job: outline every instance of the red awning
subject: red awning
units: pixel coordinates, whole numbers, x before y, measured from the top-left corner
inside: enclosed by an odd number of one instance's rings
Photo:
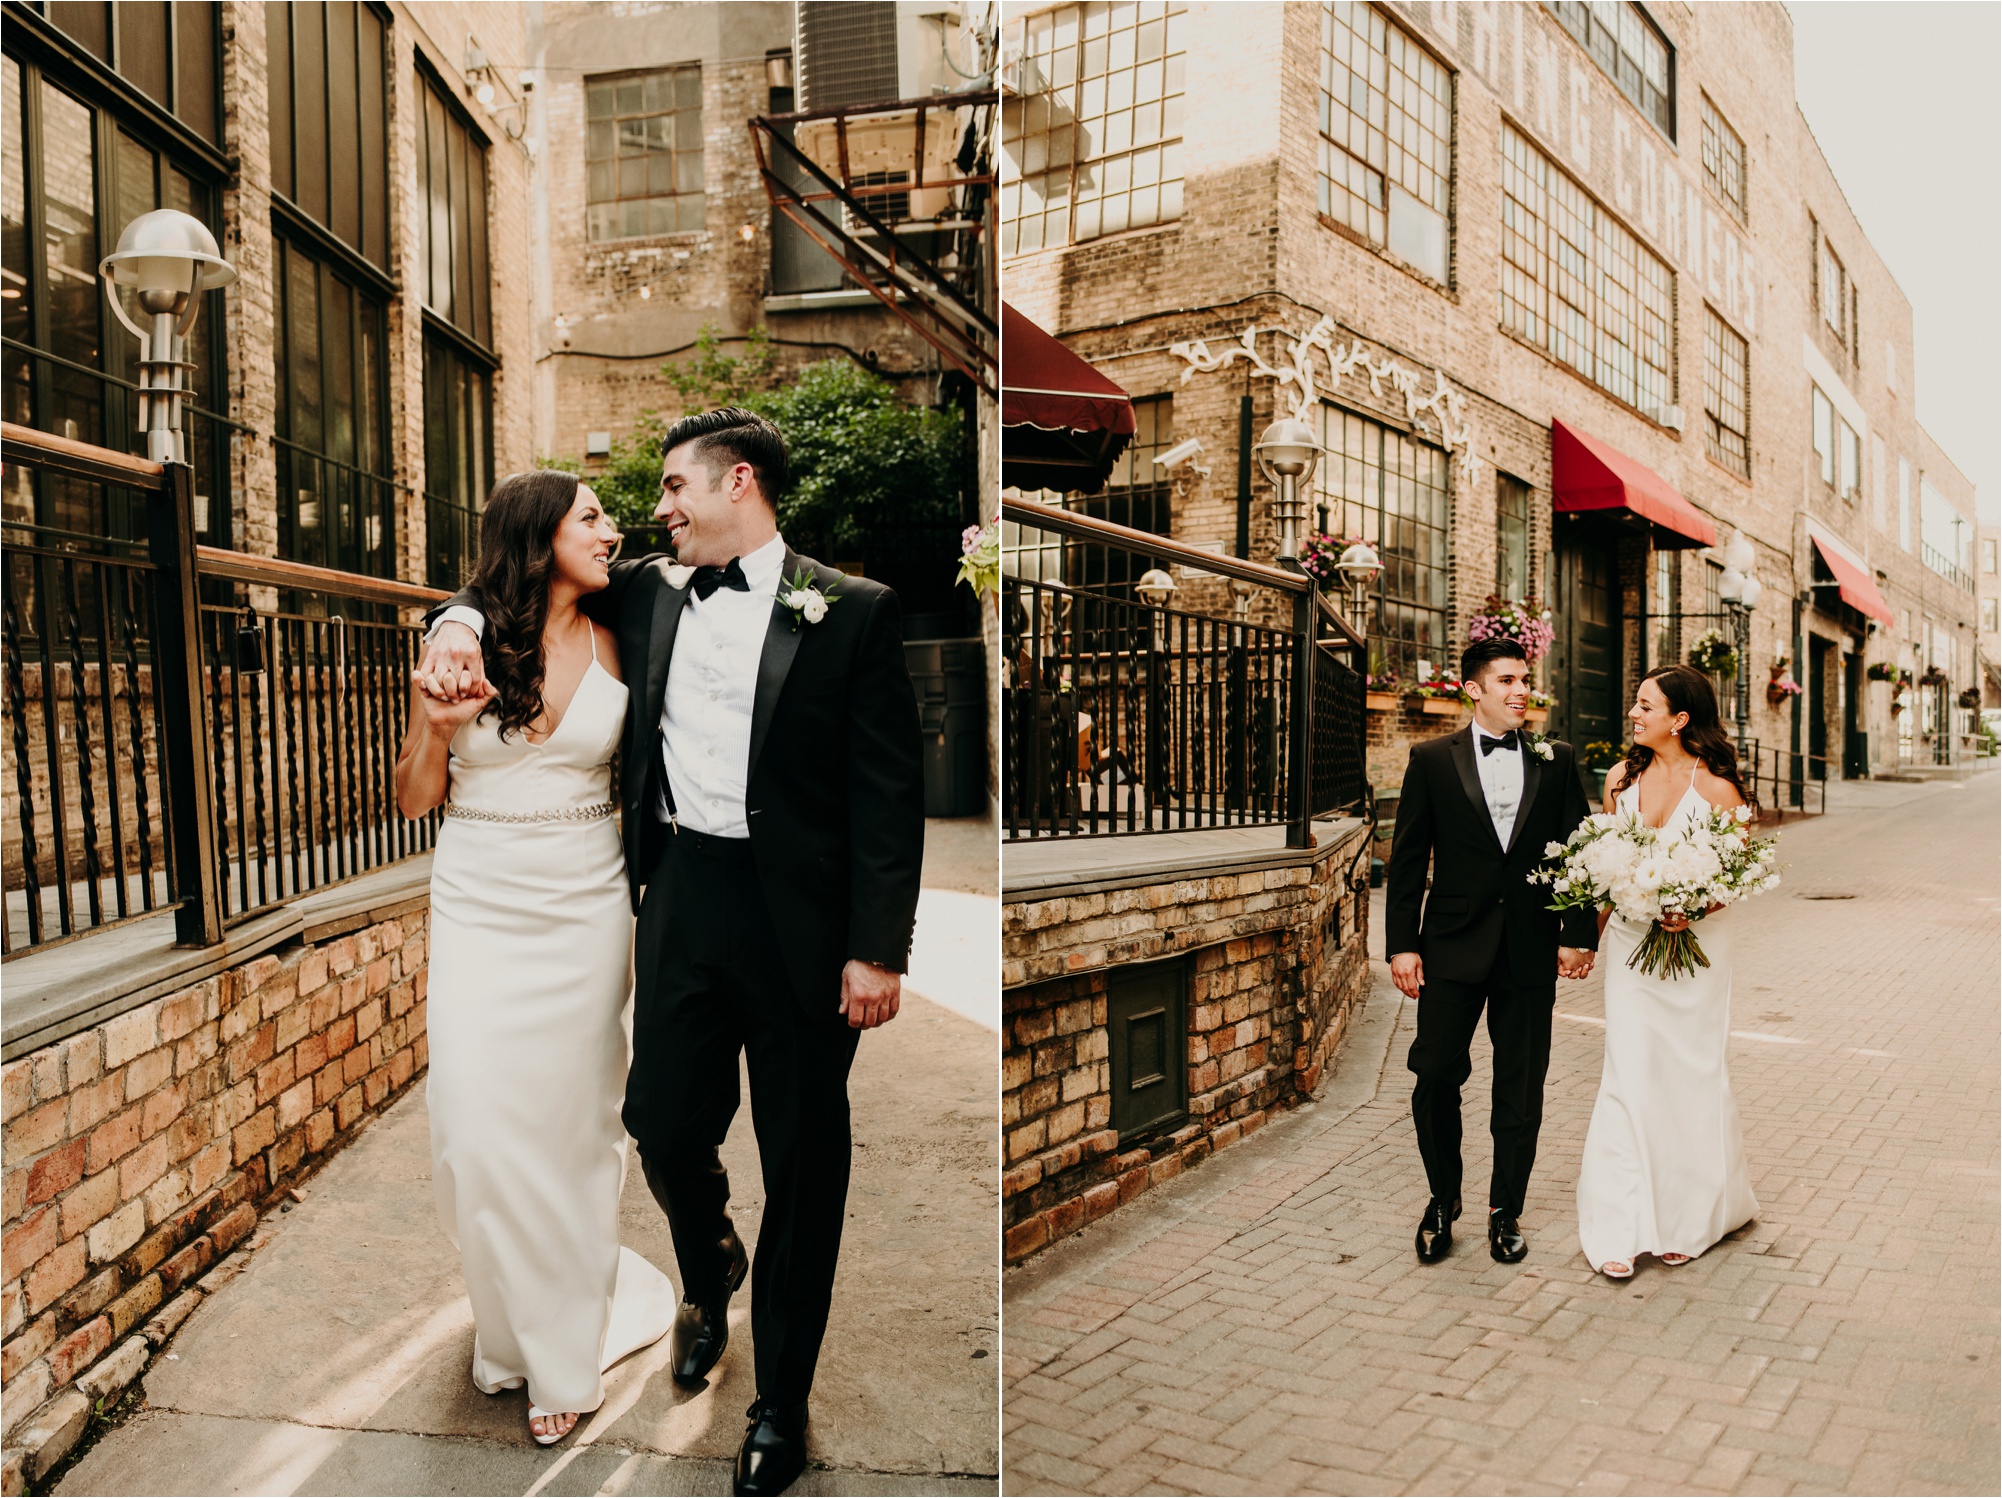
[[[1860,612],[1877,619],[1887,626],[1896,624],[1895,617],[1869,573],[1845,556],[1835,547],[1818,535],[1811,535],[1817,552],[1836,582],[1840,598]]]
[[[1026,489],[1097,490],[1135,432],[1135,417],[1128,393],[1004,301],[1001,322],[1002,368],[1003,483]]]
[[[1622,509],[1636,514],[1669,534],[1656,543],[1670,550],[1714,545],[1718,537],[1714,525],[1658,474],[1604,442],[1571,429],[1561,422],[1552,420],[1554,510],[1561,512]]]

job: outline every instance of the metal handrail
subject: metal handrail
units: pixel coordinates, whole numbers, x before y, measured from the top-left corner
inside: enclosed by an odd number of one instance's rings
[[[1079,539],[1116,545],[1128,550],[1177,561],[1200,570],[1294,594],[1306,594],[1314,583],[1305,573],[1212,552],[1150,532],[1043,504],[1003,495],[1001,510],[1002,519]],[[1363,649],[1364,639],[1326,593],[1315,591],[1321,617],[1335,628],[1351,646]]]
[[[10,422],[0,421],[0,459],[12,455],[9,450],[19,451],[28,464],[71,477],[154,491],[165,485],[164,464]]]
[[[207,546],[196,547],[196,570],[199,575],[259,585],[318,592],[404,607],[428,607],[451,596],[446,590],[363,574],[351,573],[283,559],[243,553]]]

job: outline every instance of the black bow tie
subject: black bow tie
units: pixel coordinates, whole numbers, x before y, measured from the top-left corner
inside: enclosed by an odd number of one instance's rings
[[[733,558],[724,566],[703,565],[695,567],[691,583],[694,593],[700,599],[706,600],[721,587],[748,592],[750,587],[737,558]]]
[[[1489,737],[1483,732],[1478,735],[1481,751],[1484,756],[1498,749],[1506,748],[1512,751],[1519,751],[1519,739],[1517,731],[1511,730],[1498,737]]]

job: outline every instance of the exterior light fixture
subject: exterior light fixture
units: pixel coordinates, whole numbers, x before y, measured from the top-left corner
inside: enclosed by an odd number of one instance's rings
[[[1164,606],[1178,589],[1178,585],[1167,571],[1157,568],[1147,570],[1135,584],[1136,592],[1151,606],[1157,608]]]
[[[1301,486],[1310,483],[1322,451],[1311,428],[1298,418],[1285,417],[1270,424],[1253,447],[1261,469],[1277,489],[1275,512],[1279,529],[1278,554],[1281,559],[1297,562],[1302,511]]]
[[[115,316],[141,343],[138,428],[147,434],[147,455],[152,461],[186,463],[186,444],[181,428],[182,372],[193,367],[186,360],[186,338],[200,313],[202,292],[227,287],[238,277],[235,268],[222,258],[213,235],[199,220],[176,209],[160,209],[137,216],[122,232],[116,250],[98,266]],[[139,325],[126,311],[119,290],[131,287],[140,310],[151,318],[150,330]]]
[[[1366,630],[1367,607],[1369,591],[1383,570],[1380,555],[1365,541],[1358,541],[1344,550],[1335,567],[1349,591],[1352,624],[1359,630]]]

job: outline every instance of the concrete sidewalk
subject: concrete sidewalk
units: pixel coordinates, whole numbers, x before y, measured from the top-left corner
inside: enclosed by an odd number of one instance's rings
[[[732,1300],[732,1345],[705,1389],[685,1391],[667,1376],[665,1340],[610,1371],[606,1405],[558,1446],[537,1448],[527,1434],[525,1393],[481,1396],[468,1380],[473,1328],[455,1251],[439,1227],[429,1180],[428,1118],[419,1086],[308,1184],[305,1203],[266,1215],[243,1272],[201,1304],[144,1377],[140,1410],[100,1439],[54,1489],[64,1494],[411,1493],[726,1493],[753,1388],[747,1291]],[[991,1493],[998,1490],[996,1038],[981,1010],[977,957],[978,857],[941,860],[960,890],[926,890],[913,964],[939,1002],[913,987],[897,1021],[863,1039],[851,1082],[856,1146],[847,1235],[813,1405],[810,1468],[794,1493]],[[756,1150],[747,1103],[724,1145],[738,1230],[753,1243],[762,1217]],[[622,1241],[674,1275],[675,1261],[665,1221],[633,1168],[622,1210]],[[943,831],[976,856],[979,831],[946,823]],[[998,916],[987,926],[998,954]]]

